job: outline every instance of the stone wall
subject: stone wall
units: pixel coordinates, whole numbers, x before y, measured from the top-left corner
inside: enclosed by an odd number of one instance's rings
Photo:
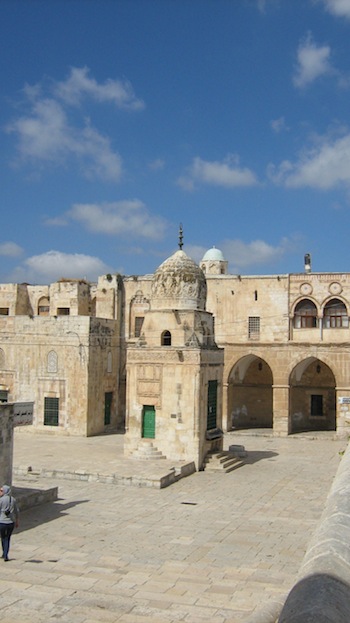
[[[5,484],[11,485],[12,483],[13,448],[13,405],[8,403],[6,404],[0,404],[0,485]]]

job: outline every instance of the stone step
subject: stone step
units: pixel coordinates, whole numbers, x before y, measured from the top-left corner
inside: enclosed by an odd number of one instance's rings
[[[156,460],[165,459],[166,457],[154,446],[152,442],[142,440],[138,445],[137,449],[132,453],[131,458],[141,459],[142,460]]]
[[[205,471],[220,471],[228,473],[238,468],[244,464],[244,462],[241,457],[239,457],[232,453],[225,451],[220,452],[216,452],[208,454],[205,460]]]

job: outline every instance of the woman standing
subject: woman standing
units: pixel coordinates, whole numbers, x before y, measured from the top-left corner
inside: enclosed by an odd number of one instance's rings
[[[18,527],[18,507],[15,499],[11,494],[11,488],[7,485],[3,485],[0,489],[0,531],[2,547],[3,552],[2,557],[5,562],[9,560],[8,556],[10,545],[10,540],[14,527]]]

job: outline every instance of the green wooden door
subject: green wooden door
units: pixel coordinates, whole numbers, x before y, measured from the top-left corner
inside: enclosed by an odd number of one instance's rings
[[[142,430],[142,438],[155,438],[155,410],[154,406],[145,406],[143,407]]]
[[[104,420],[104,425],[110,425],[111,419],[111,409],[113,397],[113,392],[106,392],[105,395],[105,399]]]

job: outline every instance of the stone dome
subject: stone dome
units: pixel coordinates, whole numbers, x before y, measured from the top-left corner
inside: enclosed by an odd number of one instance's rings
[[[205,310],[206,303],[207,289],[205,275],[199,266],[190,258],[186,254],[183,250],[178,250],[160,265],[154,274],[152,282],[151,309],[160,309]]]
[[[212,248],[207,251],[204,255],[202,259],[202,261],[225,261],[224,257],[222,252],[214,246]]]

